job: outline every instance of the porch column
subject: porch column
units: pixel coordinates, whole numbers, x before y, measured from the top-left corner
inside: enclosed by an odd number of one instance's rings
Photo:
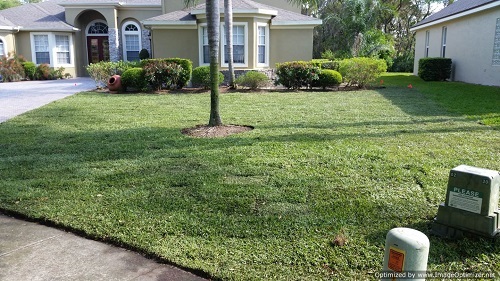
[[[114,28],[108,27],[109,48],[109,51],[110,61],[115,62],[121,60],[120,45],[119,37],[119,33],[117,28]]]

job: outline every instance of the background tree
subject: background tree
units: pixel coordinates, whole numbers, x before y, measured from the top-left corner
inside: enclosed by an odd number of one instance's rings
[[[22,5],[20,4],[22,3],[17,0],[3,0],[1,1],[0,2],[0,10],[6,9],[17,6]]]

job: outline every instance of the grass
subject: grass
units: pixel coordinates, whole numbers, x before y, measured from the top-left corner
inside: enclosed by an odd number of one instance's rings
[[[183,136],[179,130],[208,122],[209,96],[205,94],[135,95],[111,95],[99,93],[83,93],[64,99],[0,124],[0,208],[73,229],[90,237],[129,247],[221,280],[345,280],[375,279],[382,266],[385,236],[392,227],[412,227],[427,234],[439,203],[444,202],[448,171],[461,163],[500,171],[500,130],[476,122],[499,114],[498,88],[488,88],[492,111],[485,112],[482,105],[475,110],[469,106],[463,113],[458,99],[464,99],[465,85],[453,83],[425,84],[410,76],[384,76],[386,88],[353,92],[235,93],[221,95],[222,118],[226,123],[256,126],[253,131],[221,139],[197,139]],[[428,269],[441,271],[480,272],[498,271],[500,267],[500,252],[487,240],[475,237],[453,242],[430,236],[431,245]],[[405,87],[413,82],[413,90]]]

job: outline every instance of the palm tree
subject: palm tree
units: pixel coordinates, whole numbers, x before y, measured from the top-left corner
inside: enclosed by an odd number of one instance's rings
[[[211,97],[210,116],[208,126],[214,127],[223,125],[220,115],[219,104],[219,64],[218,60],[219,54],[219,35],[220,19],[219,0],[206,0],[206,11],[207,21],[208,37],[210,60],[210,73]],[[189,6],[194,4],[197,0],[185,0],[185,5]]]
[[[232,4],[232,0],[224,0],[224,17],[225,23],[226,49],[226,53],[228,60],[229,83],[230,88],[235,88],[234,82],[235,78],[233,64],[233,49],[232,45],[233,27],[233,19]]]

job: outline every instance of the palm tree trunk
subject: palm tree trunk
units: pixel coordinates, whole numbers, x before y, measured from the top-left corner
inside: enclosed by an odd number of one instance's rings
[[[222,125],[219,110],[219,64],[218,60],[219,56],[219,35],[220,19],[219,0],[206,0],[206,9],[207,21],[208,35],[210,58],[210,67],[211,89],[211,102],[209,126],[218,126]]]
[[[229,82],[229,86],[232,88],[236,88],[234,83],[235,77],[233,65],[233,45],[232,41],[233,33],[233,19],[232,4],[232,0],[224,0],[224,15],[225,25],[226,43],[226,52],[228,59]]]

